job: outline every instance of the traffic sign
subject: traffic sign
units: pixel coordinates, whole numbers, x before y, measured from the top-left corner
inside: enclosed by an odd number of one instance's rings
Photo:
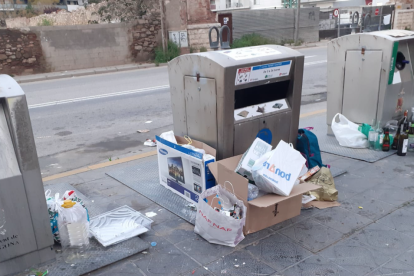
[[[339,10],[338,9],[334,9],[333,13],[334,17],[338,17],[339,15]]]
[[[379,11],[378,7],[375,11],[375,14],[376,16],[379,15]]]

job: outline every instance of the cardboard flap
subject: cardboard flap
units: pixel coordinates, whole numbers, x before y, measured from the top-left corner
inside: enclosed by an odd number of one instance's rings
[[[289,196],[282,196],[274,194],[268,194],[264,196],[255,199],[251,201],[249,201],[249,204],[257,207],[264,208],[277,204],[283,201],[296,196],[299,195],[303,194],[312,190],[315,190],[320,188],[320,186],[309,183],[305,183],[294,186]]]
[[[217,162],[213,162],[208,164],[207,165],[210,171],[216,180],[217,182],[218,180],[218,164]]]
[[[217,163],[218,173],[218,178],[216,178],[217,182],[222,186],[226,188],[229,192],[233,193],[233,189],[234,189],[234,193],[236,197],[245,202],[247,202],[248,192],[248,180],[240,175],[229,169],[222,164],[221,163]],[[230,181],[231,185],[227,183],[225,184],[226,181]]]

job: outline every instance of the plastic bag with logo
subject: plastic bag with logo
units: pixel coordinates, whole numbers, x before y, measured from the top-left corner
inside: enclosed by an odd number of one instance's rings
[[[45,194],[50,222],[50,223],[55,242],[60,243],[60,237],[57,220],[58,214],[57,208],[58,208],[57,204],[59,204],[59,193],[55,194],[55,198],[51,196],[51,190],[46,190]]]
[[[221,185],[218,185],[206,190],[200,195],[200,199],[197,205],[197,212],[194,231],[206,240],[211,243],[234,247],[244,239],[243,230],[246,219],[246,213],[247,209],[242,200],[239,200],[233,193],[229,191]],[[235,206],[234,213],[238,213],[237,216],[231,216],[225,209],[229,206]],[[225,185],[231,182],[226,181]]]
[[[274,150],[264,155],[256,161],[252,169],[253,178],[259,189],[265,192],[278,194],[284,196],[289,196],[293,187],[303,168],[306,162],[306,160],[299,151],[295,150],[292,145],[281,140]]]

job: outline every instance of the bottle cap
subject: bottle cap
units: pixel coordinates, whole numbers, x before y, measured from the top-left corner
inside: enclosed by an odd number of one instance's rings
[[[72,200],[65,200],[63,204],[61,206],[64,208],[71,208],[77,203],[72,201]]]

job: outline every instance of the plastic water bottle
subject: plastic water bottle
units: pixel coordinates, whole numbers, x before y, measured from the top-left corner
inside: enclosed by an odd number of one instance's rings
[[[62,248],[83,248],[89,246],[89,224],[87,216],[87,211],[78,203],[74,202],[70,200],[65,200],[59,209],[58,221],[58,225],[60,237]]]
[[[250,201],[258,197],[259,192],[259,188],[255,185],[248,183],[248,201]]]

